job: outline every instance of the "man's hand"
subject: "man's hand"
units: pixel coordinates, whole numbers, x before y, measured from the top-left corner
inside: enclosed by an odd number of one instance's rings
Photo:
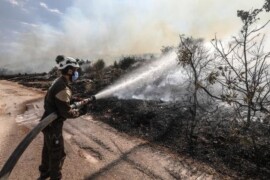
[[[84,106],[89,103],[86,99],[84,99],[80,102],[82,102],[82,106],[83,104]]]
[[[72,114],[73,118],[79,117],[80,115],[80,113],[78,109],[74,109],[70,110]]]

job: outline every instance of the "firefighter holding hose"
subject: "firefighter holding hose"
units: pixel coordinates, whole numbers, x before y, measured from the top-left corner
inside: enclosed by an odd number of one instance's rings
[[[57,180],[62,178],[61,170],[65,159],[66,155],[64,151],[64,142],[62,134],[62,130],[64,121],[68,118],[76,118],[83,114],[77,109],[72,109],[70,105],[72,94],[71,88],[70,84],[78,79],[79,75],[77,71],[79,67],[78,61],[70,57],[66,57],[62,55],[58,55],[56,58],[56,62],[61,73],[61,76],[55,80],[49,89],[45,97],[44,103],[44,107],[45,111],[42,118],[43,119],[55,111],[59,117],[50,124],[42,131],[44,136],[44,143],[42,153],[42,157],[41,164],[39,167],[40,175],[39,180],[42,180],[50,177],[51,180]]]

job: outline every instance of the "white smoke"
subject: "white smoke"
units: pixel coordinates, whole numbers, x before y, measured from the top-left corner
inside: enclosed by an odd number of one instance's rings
[[[123,55],[151,53],[157,53],[162,46],[170,45],[175,46],[179,41],[179,34],[186,34],[209,39],[213,38],[216,32],[219,38],[227,37],[235,34],[239,29],[241,24],[239,18],[235,16],[238,9],[249,9],[259,7],[263,4],[264,0],[241,0],[229,3],[225,0],[220,1],[212,0],[197,1],[173,0],[168,1],[162,0],[155,1],[151,0],[146,1],[142,0],[135,1],[131,0],[122,1],[122,0],[109,1],[105,0],[96,1],[92,0],[79,0],[73,2],[72,6],[64,11],[57,26],[53,26],[47,23],[41,22],[37,22],[26,27],[27,23],[23,22],[24,31],[19,31],[14,41],[4,45],[5,52],[1,52],[0,66],[4,68],[8,68],[20,71],[48,71],[55,65],[54,58],[59,54],[63,54],[77,58],[93,60],[100,58],[105,59],[107,64],[113,62],[115,57]]]
[[[183,69],[178,65],[177,60],[177,56],[175,52],[171,52],[166,55],[162,57],[145,64],[140,68],[130,73],[122,78],[117,82],[107,88],[96,95],[97,99],[103,98],[111,96],[115,96],[121,99],[138,99],[153,100],[172,101],[176,101],[185,96],[188,78],[185,74]]]

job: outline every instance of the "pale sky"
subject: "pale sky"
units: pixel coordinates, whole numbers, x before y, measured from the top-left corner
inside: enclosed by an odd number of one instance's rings
[[[56,55],[61,54],[84,59],[95,60],[102,57],[109,64],[121,55],[128,55],[150,53],[159,53],[162,46],[170,46],[179,44],[179,34],[185,34],[189,36],[204,38],[208,41],[216,36],[222,39],[229,38],[239,32],[241,25],[241,21],[236,15],[237,10],[241,9],[245,10],[249,10],[253,8],[259,8],[264,4],[264,0],[48,0],[44,1],[36,0],[0,0],[0,20],[1,24],[0,29],[0,68],[7,68],[16,70],[43,71],[47,71],[55,65],[55,60]],[[262,14],[262,20],[266,21],[270,16],[269,14]],[[266,35],[270,37],[270,26],[266,26]],[[268,40],[265,44],[270,44]]]

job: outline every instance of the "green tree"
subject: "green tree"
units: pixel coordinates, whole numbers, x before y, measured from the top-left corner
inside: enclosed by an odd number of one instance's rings
[[[175,49],[175,47],[171,46],[162,46],[161,51],[162,54],[165,54]]]
[[[93,65],[93,67],[96,71],[100,71],[104,69],[105,65],[105,63],[103,59],[98,59]]]
[[[103,59],[98,59],[94,64],[93,62],[92,68],[93,70],[91,74],[93,74],[93,78],[96,79],[97,79],[101,80],[103,77],[104,73],[103,71],[105,67],[105,63]]]
[[[120,60],[118,64],[121,69],[125,70],[131,67],[136,61],[135,57],[127,56],[129,57],[124,57]]]

